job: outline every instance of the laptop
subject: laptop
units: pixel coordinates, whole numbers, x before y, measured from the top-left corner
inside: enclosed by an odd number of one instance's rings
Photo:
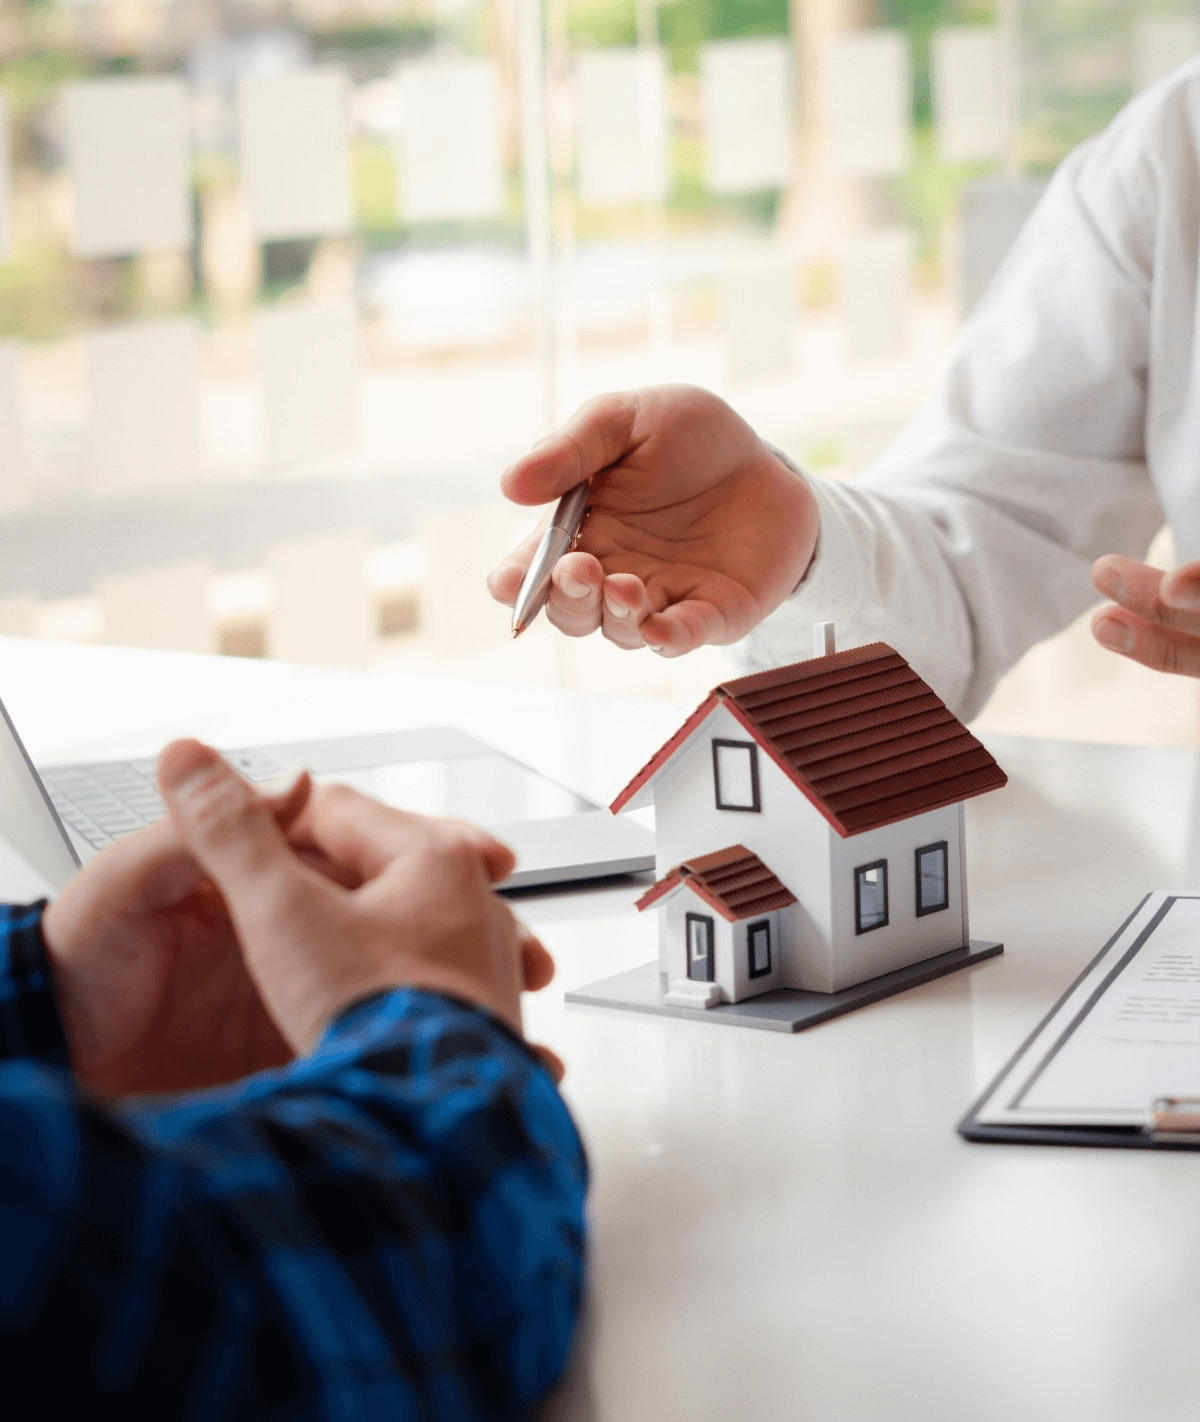
[[[434,727],[226,750],[223,755],[251,783],[271,781],[303,766],[317,782],[347,783],[391,805],[414,812],[462,818],[487,827],[517,853],[517,868],[499,887],[503,890],[533,889],[653,870],[655,841],[650,831],[626,817],[619,817],[484,742],[453,727]],[[0,835],[56,890],[105,845],[159,818],[165,810],[154,781],[154,757],[35,768],[5,707],[0,701]]]

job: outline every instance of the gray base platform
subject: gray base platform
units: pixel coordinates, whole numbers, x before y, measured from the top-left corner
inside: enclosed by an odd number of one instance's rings
[[[1003,943],[971,939],[968,945],[831,994],[782,989],[769,992],[737,1004],[724,1003],[707,1009],[679,1007],[663,1003],[657,960],[565,994],[568,1003],[626,1010],[735,1026],[793,1033],[1003,953]]]

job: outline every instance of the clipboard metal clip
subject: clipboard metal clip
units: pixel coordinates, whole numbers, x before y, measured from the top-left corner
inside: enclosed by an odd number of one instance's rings
[[[1147,1134],[1158,1140],[1200,1145],[1200,1097],[1167,1097],[1154,1098],[1149,1104],[1144,1128]]]

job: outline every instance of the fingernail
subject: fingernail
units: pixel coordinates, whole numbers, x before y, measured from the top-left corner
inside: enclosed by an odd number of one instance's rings
[[[566,596],[575,599],[581,599],[587,596],[591,590],[588,585],[577,580],[565,574],[561,574],[559,578],[559,588]]]
[[[209,776],[220,758],[215,751],[197,742],[177,742],[165,748],[159,757],[157,767],[157,778],[162,791],[178,798],[186,797],[195,785]]]
[[[1186,581],[1172,585],[1169,595],[1163,598],[1169,606],[1180,609],[1195,610],[1200,609],[1200,582],[1192,581]]]
[[[1131,629],[1123,622],[1111,617],[1100,617],[1093,625],[1093,634],[1102,646],[1115,651],[1127,653],[1133,650],[1133,634]]]
[[[1126,586],[1123,578],[1116,570],[1110,567],[1103,567],[1098,570],[1095,577],[1095,585],[1107,596],[1118,602],[1123,602],[1126,598]]]
[[[608,613],[614,617],[622,619],[628,618],[632,613],[632,609],[620,605],[611,598],[606,596],[605,601],[605,606]]]

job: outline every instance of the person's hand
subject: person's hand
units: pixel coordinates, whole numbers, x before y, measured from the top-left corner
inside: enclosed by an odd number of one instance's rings
[[[1095,561],[1090,572],[1095,588],[1113,601],[1095,612],[1091,620],[1092,633],[1101,645],[1157,671],[1200,677],[1200,563],[1183,564],[1168,573],[1121,555],[1107,555]]]
[[[75,1076],[95,1092],[113,1096],[152,1091],[187,1090],[223,1083],[290,1060],[292,1051],[270,1015],[248,971],[224,902],[182,843],[168,818],[108,846],[84,867],[44,911],[42,930]],[[306,804],[312,784],[304,775],[285,796],[261,802],[265,814],[286,830]]]
[[[212,750],[192,740],[169,745],[159,759],[159,783],[178,837],[220,892],[234,924],[249,971],[270,1014],[293,1049],[307,1051],[338,1012],[362,996],[404,985],[450,994],[482,1007],[521,1033],[520,993],[545,986],[554,972],[549,955],[491,888],[514,868],[513,853],[478,827],[396,811],[340,785],[317,789],[286,838],[269,806]],[[298,848],[336,872],[339,882],[296,852]],[[562,1068],[549,1052],[541,1053],[556,1076]]]
[[[572,636],[585,636],[597,629],[622,648],[650,647],[672,657],[707,643],[728,644],[741,638],[792,592],[810,566],[820,518],[814,494],[726,403],[698,388],[669,386],[601,397],[584,405],[567,423],[503,473],[500,487],[518,505],[548,504],[585,478],[593,481],[591,507],[576,550],[558,562],[545,612],[555,627]],[[532,535],[489,575],[488,588],[495,600],[513,605],[541,532]]]

